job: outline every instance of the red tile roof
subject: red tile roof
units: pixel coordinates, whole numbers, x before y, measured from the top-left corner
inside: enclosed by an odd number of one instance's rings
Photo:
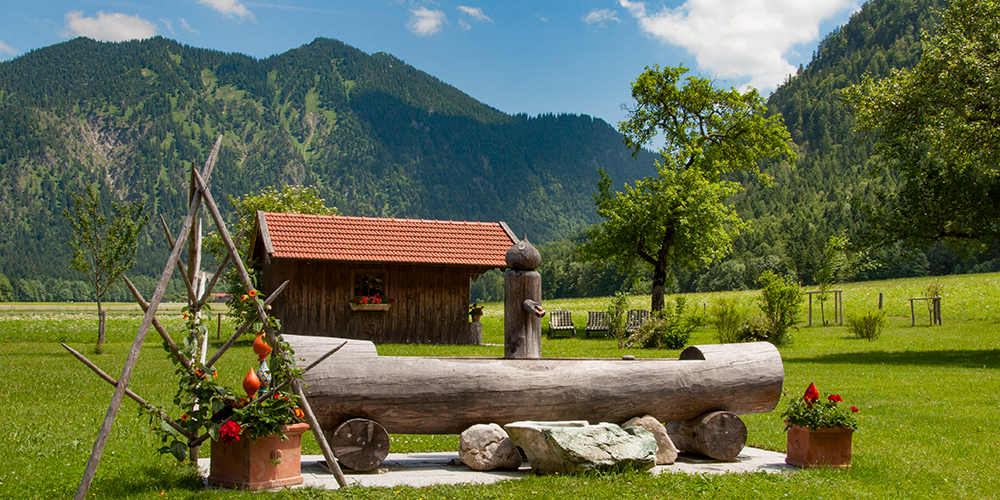
[[[502,222],[470,222],[313,215],[262,212],[258,214],[258,227],[264,243],[264,250],[273,258],[316,260],[463,265],[472,266],[506,267],[505,258],[506,252],[516,241],[510,229]]]

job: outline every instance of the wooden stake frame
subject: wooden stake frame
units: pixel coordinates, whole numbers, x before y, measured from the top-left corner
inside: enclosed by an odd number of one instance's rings
[[[190,362],[184,358],[171,338],[156,318],[156,313],[175,266],[181,271],[187,290],[192,314],[197,314],[207,299],[226,265],[231,262],[235,265],[246,291],[253,289],[252,282],[206,183],[216,162],[222,141],[220,134],[200,173],[192,166],[189,210],[175,241],[170,241],[172,250],[153,294],[148,303],[144,300],[131,282],[125,277],[126,283],[144,313],[121,373],[117,381],[94,365],[81,354],[63,344],[74,356],[115,388],[112,398],[74,498],[80,500],[86,498],[123,399],[126,395],[157,414],[189,440],[189,447],[195,450],[209,435],[194,436],[162,412],[127,388],[135,367],[142,345],[151,326],[159,333],[173,356],[188,370],[192,369]],[[202,295],[198,297],[188,274],[196,272],[197,266],[186,269],[179,257],[186,243],[194,253],[195,263],[200,259],[200,238],[191,236],[198,218],[198,213],[202,203],[206,205],[227,249],[226,256]],[[299,384],[293,384],[293,390],[299,395],[301,404],[330,468],[341,487],[346,487],[347,483],[323,433]],[[277,333],[270,327],[265,306],[254,300],[258,317],[264,325],[270,345],[274,346],[273,356],[278,352]],[[207,365],[211,367],[248,325],[243,325],[238,333],[218,350]],[[283,285],[266,300],[272,301],[283,289]],[[164,221],[163,226],[169,241],[173,239]],[[343,344],[320,359],[324,359],[342,348]],[[318,359],[307,370],[319,363]],[[193,451],[192,458],[198,457]]]

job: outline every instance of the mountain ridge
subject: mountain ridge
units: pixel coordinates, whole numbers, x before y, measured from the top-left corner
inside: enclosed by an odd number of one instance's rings
[[[33,51],[0,65],[0,175],[0,250],[31,249],[0,264],[0,272],[12,277],[55,276],[68,279],[75,275],[59,262],[66,262],[69,227],[60,214],[70,201],[67,192],[91,183],[101,186],[103,196],[129,200],[147,195],[150,214],[176,221],[186,210],[188,165],[202,162],[218,133],[225,139],[211,183],[222,208],[228,210],[228,195],[241,196],[275,184],[314,185],[328,203],[351,215],[506,221],[511,227],[537,241],[553,240],[597,222],[591,199],[599,167],[605,167],[623,182],[654,173],[652,152],[633,159],[616,131],[606,122],[583,115],[507,115],[386,53],[367,54],[340,41],[324,38],[264,59],[191,47],[160,37],[140,41],[109,43],[80,38]],[[160,234],[150,228],[141,242],[136,274],[157,274],[167,250]]]

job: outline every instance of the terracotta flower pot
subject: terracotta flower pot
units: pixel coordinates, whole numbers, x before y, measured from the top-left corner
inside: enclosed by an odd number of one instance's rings
[[[837,427],[820,428],[815,430],[804,427],[792,426],[787,432],[787,448],[786,463],[804,468],[815,468],[822,467],[845,468],[851,466],[852,429]]]
[[[228,443],[213,439],[211,446],[210,473],[208,479],[209,484],[232,488],[254,490],[301,484],[303,480],[300,467],[301,447],[301,435],[310,428],[305,422],[281,427],[288,439],[282,440],[280,435],[273,435],[255,440],[242,439]]]
[[[481,321],[482,315],[480,314],[478,315],[471,315],[472,322],[476,322],[477,323]]]

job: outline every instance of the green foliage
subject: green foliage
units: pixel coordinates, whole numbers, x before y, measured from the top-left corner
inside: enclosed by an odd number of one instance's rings
[[[743,325],[746,320],[746,314],[742,309],[736,296],[729,295],[721,297],[713,302],[708,310],[710,321],[716,329],[716,340],[720,343],[730,343],[741,342],[742,340],[738,333],[739,328]]]
[[[105,339],[102,299],[107,292],[122,275],[133,266],[138,245],[138,237],[150,217],[144,212],[144,201],[135,201],[127,203],[111,202],[112,221],[104,215],[99,194],[92,186],[88,186],[86,198],[74,192],[69,192],[74,204],[74,211],[64,210],[64,216],[70,221],[73,231],[72,238],[67,242],[74,252],[69,265],[84,275],[94,290],[97,300],[98,312],[101,317],[97,341],[98,350]]]
[[[772,159],[794,161],[795,154],[788,145],[788,133],[777,116],[768,117],[764,101],[755,90],[744,91],[716,89],[708,79],[692,76],[686,78],[682,88],[677,85],[687,68],[648,68],[632,83],[632,94],[637,106],[629,110],[629,119],[618,124],[627,144],[636,155],[652,138],[662,136],[666,144],[660,151],[662,162],[657,163],[659,176],[636,181],[634,188],[626,184],[623,192],[614,191],[612,178],[602,169],[595,200],[603,224],[588,233],[590,241],[580,249],[588,260],[617,263],[619,269],[637,278],[637,265],[652,268],[651,310],[663,310],[665,288],[672,282],[671,266],[695,268],[720,258],[730,251],[732,238],[745,228],[745,222],[723,201],[741,190],[740,183],[721,179],[721,173],[748,171],[764,182],[768,179],[759,169],[761,160]]]
[[[268,187],[254,195],[246,195],[241,198],[230,197],[230,203],[234,208],[235,224],[230,225],[231,238],[237,234],[243,235],[238,244],[237,250],[243,260],[245,269],[250,273],[253,267],[249,265],[251,257],[247,253],[250,246],[259,211],[322,215],[335,215],[338,209],[327,206],[314,187],[285,185],[280,190],[275,187]],[[229,266],[224,275],[227,291],[230,295],[230,314],[245,321],[256,319],[257,313],[251,303],[240,299],[251,291],[246,290],[236,266]],[[228,251],[219,233],[213,232],[206,239],[206,248],[215,255],[216,260],[220,263]],[[254,330],[259,330],[263,327],[258,325]]]
[[[736,213],[722,201],[739,191],[738,184],[726,181],[712,182],[705,173],[697,169],[675,170],[660,163],[658,176],[636,181],[635,187],[626,185],[623,192],[612,191],[612,179],[603,172],[595,199],[598,213],[605,222],[588,233],[589,241],[579,249],[586,259],[615,263],[619,269],[635,277],[639,276],[641,266],[652,268],[653,285],[652,310],[660,310],[663,306],[663,294],[672,265],[694,268],[721,257],[729,251],[732,236],[745,226]]]
[[[696,169],[711,175],[710,180],[718,180],[718,174],[745,171],[753,173],[758,179],[765,180],[766,176],[760,172],[760,162],[774,158],[794,162],[795,154],[789,146],[789,135],[779,115],[768,115],[765,102],[754,88],[743,92],[733,88],[728,90],[716,88],[710,79],[688,75],[682,88],[677,86],[688,69],[682,66],[661,68],[655,65],[647,68],[632,84],[632,96],[637,105],[629,110],[629,119],[619,123],[619,129],[625,137],[625,143],[635,154],[657,137],[663,137],[667,144],[659,150],[665,164],[673,170]]]
[[[609,328],[608,335],[616,340],[619,349],[625,348],[628,335],[626,328],[628,305],[628,293],[620,291],[613,296],[606,310]]]
[[[797,323],[797,316],[801,307],[804,294],[798,283],[775,274],[769,271],[764,271],[759,280],[762,286],[759,305],[768,329],[767,340],[777,345],[781,345],[789,341],[788,329]]]
[[[673,308],[667,307],[662,310],[652,312],[648,320],[626,339],[626,347],[653,348],[681,349],[687,344],[693,330],[701,326],[705,320],[704,316],[695,309],[687,310],[686,305],[686,298],[678,295],[675,299],[675,304]]]
[[[469,300],[472,302],[502,302],[504,298],[504,282],[503,271],[497,269],[493,269],[482,274],[470,281],[470,296]],[[543,296],[549,296],[543,293]],[[543,285],[545,281],[543,277]]]
[[[880,337],[885,328],[886,322],[885,312],[878,310],[868,310],[858,314],[848,314],[846,321],[847,330],[857,338],[873,341]]]
[[[994,118],[1000,109],[995,96],[996,80],[1000,75],[997,55],[1000,51],[1000,2],[993,0],[955,0],[949,4],[934,35],[924,34],[924,50],[919,63],[911,70],[895,70],[886,78],[869,77],[844,92],[857,119],[856,128],[874,136],[880,155],[874,165],[874,174],[898,176],[898,186],[893,190],[883,190],[873,202],[870,212],[876,243],[885,244],[900,241],[916,246],[926,246],[940,240],[979,249],[991,244],[1000,236],[1000,228],[995,222],[1000,216],[1000,178],[995,159],[1000,152],[1000,124]]]
[[[763,316],[754,316],[744,321],[736,330],[734,342],[751,342],[768,341],[772,334],[772,330],[771,326]],[[783,343],[787,343],[788,338],[782,337]]]
[[[786,406],[781,415],[786,423],[786,430],[793,425],[815,429],[830,427],[838,427],[857,430],[858,424],[855,414],[858,411],[856,405],[846,409],[837,404],[843,400],[838,394],[828,394],[825,400],[820,401],[818,393],[810,397],[807,389],[807,395],[802,397],[788,397]]]

